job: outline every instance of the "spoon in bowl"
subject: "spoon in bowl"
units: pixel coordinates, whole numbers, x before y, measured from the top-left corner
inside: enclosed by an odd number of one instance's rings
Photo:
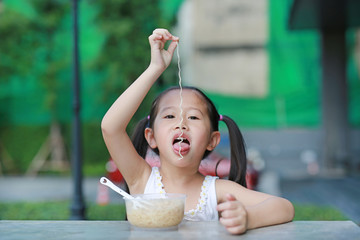
[[[108,179],[105,177],[101,177],[100,182],[100,183],[109,187],[113,190],[121,195],[125,198],[129,199],[133,199],[135,198],[120,188],[118,187]]]
[[[100,182],[100,183],[109,187],[116,192],[123,196],[124,198],[129,199],[134,199],[136,200],[130,201],[134,204],[134,208],[144,208],[151,207],[148,202],[147,202],[139,197],[136,197],[136,198],[132,196],[120,188],[118,187],[108,179],[105,177],[101,177]]]

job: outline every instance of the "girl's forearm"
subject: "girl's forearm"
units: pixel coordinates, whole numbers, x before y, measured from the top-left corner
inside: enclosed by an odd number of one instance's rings
[[[104,117],[101,124],[103,131],[110,133],[115,133],[121,130],[125,130],[129,122],[135,113],[151,87],[161,75],[163,71],[163,69],[150,65],[138,78],[137,80],[133,82],[129,88],[121,94],[121,95],[113,104],[107,112]]]
[[[247,228],[250,229],[272,225],[274,225],[288,222],[293,220],[294,214],[294,209],[292,204],[288,200],[278,197],[272,197],[256,205],[252,206],[246,207],[248,218],[248,224]]]

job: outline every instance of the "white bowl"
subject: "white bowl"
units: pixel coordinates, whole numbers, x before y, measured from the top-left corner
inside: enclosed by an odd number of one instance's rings
[[[180,224],[183,219],[184,215],[184,210],[186,195],[182,194],[172,194],[144,194],[132,195],[136,198],[132,199],[128,199],[124,198],[125,200],[126,209],[128,221],[134,226],[142,228],[147,228],[151,229],[156,228],[160,229],[163,228],[169,228],[176,227]]]

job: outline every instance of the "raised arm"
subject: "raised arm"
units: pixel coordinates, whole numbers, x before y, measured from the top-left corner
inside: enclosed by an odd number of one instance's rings
[[[126,127],[138,108],[151,87],[167,67],[170,63],[175,49],[177,45],[178,38],[171,35],[166,29],[156,29],[149,38],[149,42],[151,47],[151,61],[148,67],[112,105],[103,118],[101,125],[104,141],[112,158],[121,172],[127,183],[131,193],[139,193],[143,190],[144,184],[150,173],[150,168],[144,160],[137,153],[126,131]],[[164,45],[168,40],[172,41],[167,50],[164,49]]]

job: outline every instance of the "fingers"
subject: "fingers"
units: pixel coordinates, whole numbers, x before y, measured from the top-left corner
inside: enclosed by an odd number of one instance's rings
[[[169,65],[171,61],[179,39],[178,37],[172,35],[168,30],[164,29],[155,29],[152,34],[152,35],[149,36],[149,41],[151,48],[151,60],[150,65],[154,67],[156,67],[156,69],[165,70]],[[165,43],[168,41],[172,41],[169,46],[167,50],[165,48]]]
[[[246,230],[245,224],[237,223],[232,223],[233,226],[230,226],[229,222],[227,222],[223,219],[220,219],[220,223],[225,226],[227,231],[232,234],[241,234],[245,233],[247,229]]]
[[[174,41],[170,45],[168,50],[173,53],[177,45],[177,43],[175,42],[179,41],[179,38],[175,36],[172,35],[168,30],[164,29],[155,29],[152,34],[152,35],[149,36],[149,41],[151,45],[154,45],[162,49],[164,48],[165,42],[170,40]]]
[[[153,35],[155,35],[159,40],[161,39],[177,41],[180,39],[178,37],[174,36],[166,29],[156,29],[153,31]]]
[[[234,218],[230,219],[220,218],[220,223],[226,228],[229,233],[234,234],[241,234],[246,232],[247,228],[246,229],[246,224],[245,222],[240,220],[241,219]]]
[[[222,203],[221,203],[217,206],[217,210],[220,212],[227,210],[232,210],[237,208],[238,207],[236,202],[232,201],[227,201]]]
[[[226,194],[225,199],[226,200],[222,203],[221,203],[217,206],[217,210],[220,212],[224,211],[224,210],[237,208],[237,203],[235,202],[236,200],[235,196],[234,196],[231,194]]]
[[[168,50],[171,54],[172,56],[178,44],[178,41],[174,41],[172,42],[171,43],[168,48]]]
[[[236,200],[236,199],[233,195],[229,194],[228,193],[225,197],[225,202],[221,203],[217,206],[217,209],[220,213],[221,217],[219,220],[221,224],[225,226],[228,231],[232,234],[241,234],[247,231],[247,212],[244,206],[241,202]]]
[[[235,196],[229,193],[227,194],[226,195],[226,199],[229,201],[236,201],[236,200]]]

